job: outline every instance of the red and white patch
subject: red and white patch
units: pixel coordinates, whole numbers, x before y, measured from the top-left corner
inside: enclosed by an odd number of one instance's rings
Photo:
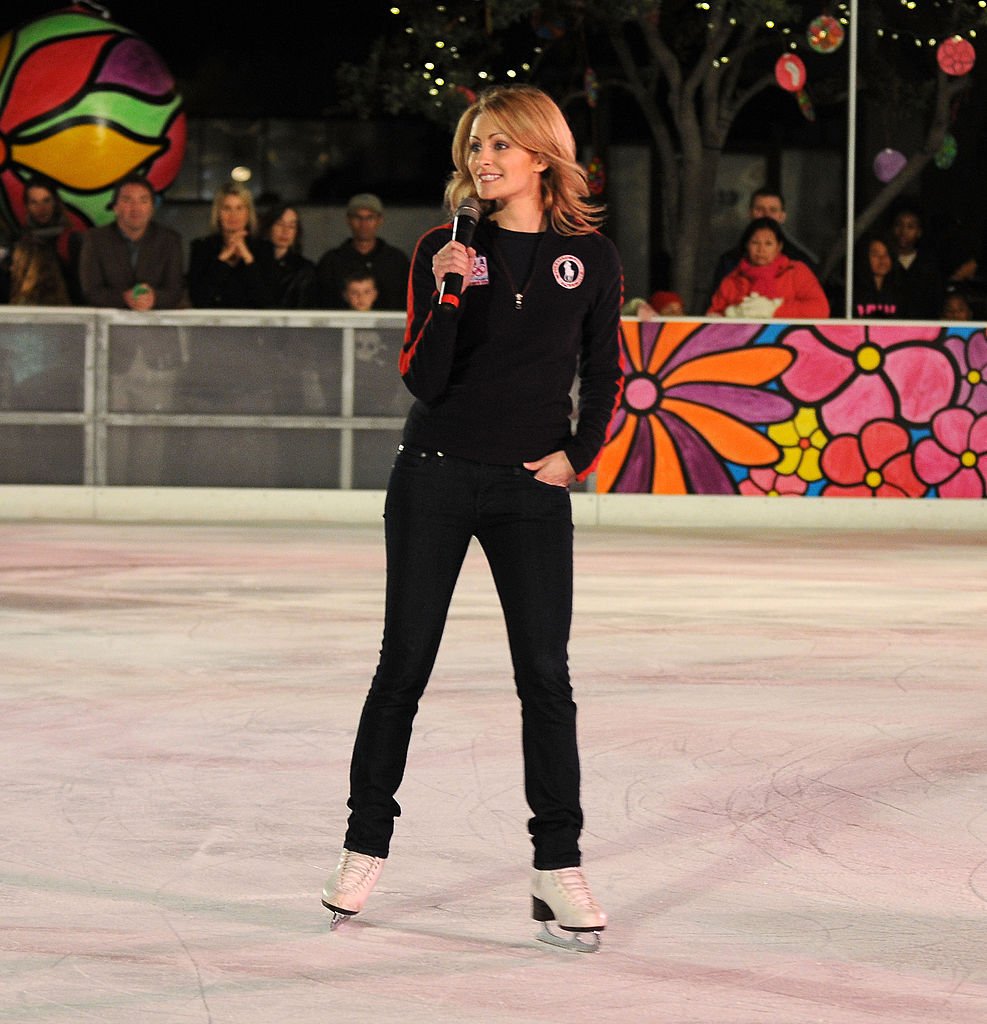
[[[470,284],[471,286],[482,285],[488,285],[490,281],[487,257],[483,255],[477,255],[474,261]]]
[[[583,281],[585,274],[585,269],[583,263],[578,257],[571,255],[562,255],[554,261],[552,270],[556,281],[562,288],[571,289],[579,287]]]

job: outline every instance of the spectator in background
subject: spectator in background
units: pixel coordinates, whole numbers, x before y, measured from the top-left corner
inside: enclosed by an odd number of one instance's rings
[[[900,317],[903,298],[901,274],[893,259],[890,243],[880,235],[866,238],[854,263],[855,271],[855,282],[853,292],[853,317],[875,319]]]
[[[806,264],[790,258],[783,252],[785,241],[780,225],[771,216],[752,220],[741,237],[741,247],[744,254],[737,267],[720,282],[706,315],[766,319],[775,317],[813,319],[829,317],[829,302],[816,276]]]
[[[677,292],[657,290],[653,293],[648,301],[651,308],[657,313],[660,318],[675,316],[681,316],[685,314],[683,301]]]
[[[898,317],[906,319],[925,319],[934,320],[939,318],[945,293],[945,283],[937,260],[929,248],[921,244],[924,229],[921,214],[915,206],[903,205],[898,208],[892,220],[891,239],[895,261],[902,283],[902,304]]]
[[[217,189],[210,214],[210,234],[193,240],[190,247],[188,287],[192,305],[197,308],[258,309],[271,308],[275,305],[273,245],[257,235],[257,218],[252,195],[246,187],[236,182],[230,182]]]
[[[83,303],[78,278],[78,263],[83,234],[82,230],[70,224],[55,184],[44,177],[36,176],[28,180],[24,188],[25,220],[21,234],[29,234],[52,247],[60,262],[63,276],[72,303]]]
[[[379,294],[374,276],[369,270],[356,270],[345,276],[342,292],[342,297],[347,308],[359,311],[368,311],[374,308]]]
[[[973,320],[974,316],[971,304],[965,292],[960,288],[951,286],[946,293],[941,312],[941,319],[949,321],[966,321]]]
[[[749,203],[748,214],[751,221],[768,216],[783,228],[787,220],[787,213],[784,198],[779,189],[766,185],[752,192]],[[739,244],[723,252],[717,260],[709,295],[714,294],[720,283],[739,263],[746,254]],[[815,277],[819,274],[814,257],[796,244],[786,234],[786,254],[788,258],[805,264]]]
[[[152,186],[144,177],[134,174],[124,178],[117,184],[111,206],[115,222],[91,229],[84,235],[79,262],[79,279],[84,303],[94,306],[129,309],[142,312],[154,309],[175,309],[186,305],[181,236],[174,230],[153,221],[157,198]]]
[[[310,309],[315,307],[315,264],[303,255],[303,229],[299,211],[288,203],[278,203],[266,213],[261,222],[260,236],[271,243],[273,254],[272,281],[275,307],[283,309]]]
[[[10,285],[9,302],[13,305],[54,306],[66,306],[72,304],[61,264],[52,246],[29,233],[22,236],[13,247],[10,265]]]
[[[318,262],[316,271],[321,305],[325,308],[345,308],[342,296],[344,278],[357,269],[370,271],[374,276],[378,292],[376,309],[405,310],[407,301],[409,261],[405,253],[377,236],[384,217],[383,204],[378,196],[368,193],[361,193],[350,198],[346,211],[351,237],[338,246],[327,251]]]
[[[623,316],[636,317],[641,320],[652,321],[684,315],[684,306],[680,296],[676,292],[658,290],[654,292],[648,300],[641,298],[633,298],[624,304],[622,311]]]
[[[182,239],[176,230],[154,222],[157,195],[149,182],[140,174],[130,174],[117,183],[111,207],[115,216],[112,223],[89,230],[84,237],[79,267],[84,301],[90,305],[143,312],[181,308],[188,305],[184,282]],[[113,331],[109,356],[111,409],[118,412],[141,413],[173,410],[176,383],[183,359],[177,330]],[[135,431],[110,431],[108,439],[109,470],[112,478],[134,484],[160,484],[165,450],[165,431],[144,429]]]

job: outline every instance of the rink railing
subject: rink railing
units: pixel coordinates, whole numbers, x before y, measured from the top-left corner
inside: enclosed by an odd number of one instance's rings
[[[0,483],[105,486],[182,486],[376,488],[384,485],[392,453],[411,400],[396,371],[405,318],[401,313],[184,311],[137,314],[115,310],[0,307]]]
[[[0,307],[0,484],[81,487],[98,491],[200,489],[278,492],[378,492],[384,487],[410,399],[396,372],[405,321],[402,313],[189,311],[137,314],[115,310]],[[681,497],[983,497],[987,454],[987,349],[983,325],[879,321],[769,322],[684,318],[657,323],[624,322],[625,391],[597,472],[576,490],[598,498],[600,508],[656,496]]]

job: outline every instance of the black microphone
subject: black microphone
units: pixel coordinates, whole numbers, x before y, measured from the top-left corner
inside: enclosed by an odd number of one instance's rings
[[[452,240],[457,241],[469,247],[482,210],[479,200],[473,197],[468,197],[460,204],[455,213],[452,231]],[[439,308],[458,309],[463,285],[463,275],[448,272],[444,277],[439,292]]]

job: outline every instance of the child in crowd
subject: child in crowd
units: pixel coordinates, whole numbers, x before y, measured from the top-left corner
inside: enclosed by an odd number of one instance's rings
[[[367,270],[353,272],[345,276],[342,291],[342,297],[347,308],[359,311],[368,311],[373,309],[378,297],[378,291],[373,274]]]

